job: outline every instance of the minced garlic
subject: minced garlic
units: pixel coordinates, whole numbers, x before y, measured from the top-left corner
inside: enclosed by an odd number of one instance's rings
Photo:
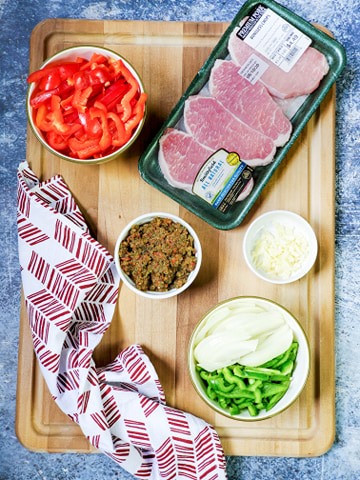
[[[259,233],[251,253],[255,268],[261,271],[272,278],[287,279],[291,277],[296,271],[300,269],[309,252],[309,244],[304,234],[294,227],[277,222],[271,225],[270,228],[262,228]]]

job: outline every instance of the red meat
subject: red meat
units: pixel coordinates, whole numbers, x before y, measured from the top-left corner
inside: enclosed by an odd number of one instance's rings
[[[238,73],[240,68],[232,61],[217,60],[212,70],[209,82],[209,87],[211,95],[217,99],[221,104],[243,122],[256,130],[273,139],[276,146],[281,146],[285,144],[289,138],[292,130],[292,125],[281,109],[275,102],[263,84],[259,82],[252,84]]]
[[[269,65],[261,77],[261,81],[272,95],[281,98],[290,98],[312,93],[319,85],[321,80],[329,70],[329,66],[325,56],[315,48],[309,47],[307,49],[289,72],[285,72],[248,45],[236,35],[236,30],[234,30],[229,37],[228,48],[233,61],[241,67],[253,53]]]
[[[201,145],[189,134],[180,130],[169,128],[164,133],[159,142],[159,156],[158,154],[159,165],[164,176],[168,183],[175,187],[185,190],[192,194],[192,186],[201,167],[214,151]],[[253,179],[251,179],[239,196],[237,200],[242,200],[249,194],[253,187]]]
[[[199,96],[191,96],[185,101],[184,116],[185,129],[192,135],[197,142],[215,151],[221,148],[231,152],[236,152],[245,163],[252,167],[262,165],[266,165],[272,161],[276,150],[273,140],[242,122],[226,109],[213,97],[207,97]]]

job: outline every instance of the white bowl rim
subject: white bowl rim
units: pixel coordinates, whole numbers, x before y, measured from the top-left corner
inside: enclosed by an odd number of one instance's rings
[[[121,280],[125,283],[127,287],[135,293],[141,296],[152,299],[166,299],[180,294],[190,286],[196,278],[201,266],[202,260],[202,249],[199,237],[190,224],[177,215],[165,212],[157,211],[143,214],[135,218],[124,227],[120,233],[117,239],[114,250],[114,258],[117,270],[120,276]],[[142,291],[136,288],[133,281],[125,274],[121,268],[118,253],[120,244],[126,236],[133,225],[140,224],[144,224],[150,222],[154,217],[168,218],[184,226],[193,238],[196,251],[196,256],[197,260],[195,269],[190,273],[186,282],[186,283],[179,288],[175,288],[165,292],[156,292]]]
[[[44,139],[40,131],[35,125],[30,104],[30,99],[36,84],[32,83],[27,87],[26,104],[27,117],[31,128],[35,136],[44,147],[54,155],[62,159],[73,163],[85,165],[101,164],[112,160],[119,156],[131,146],[138,137],[144,125],[147,114],[147,102],[145,105],[144,115],[128,142],[124,145],[110,154],[106,156],[98,158],[91,158],[82,160],[67,156],[51,147]],[[89,59],[93,52],[101,53],[105,53],[114,58],[120,58],[135,77],[139,85],[141,93],[145,92],[144,84],[139,74],[130,62],[122,55],[107,47],[88,44],[67,47],[53,54],[44,61],[38,69],[41,69],[58,58],[68,55],[70,56],[72,52],[88,52]],[[86,57],[86,53],[81,53]]]
[[[246,231],[243,240],[243,254],[248,268],[258,277],[267,282],[275,284],[286,284],[294,282],[304,277],[312,268],[316,260],[318,252],[318,243],[316,235],[312,226],[304,217],[299,214],[289,210],[271,210],[260,215],[251,222]],[[249,250],[250,246],[249,243],[250,238],[256,230],[263,222],[266,226],[266,221],[273,217],[281,217],[291,219],[293,223],[300,227],[305,234],[309,242],[310,251],[303,268],[298,269],[291,277],[284,279],[276,278],[268,276],[264,273],[255,268],[251,260],[251,254]]]
[[[252,422],[265,420],[273,417],[287,410],[299,397],[305,386],[310,374],[310,370],[311,352],[308,338],[302,326],[295,316],[284,306],[273,300],[264,297],[247,295],[228,298],[220,302],[210,309],[203,315],[194,328],[189,341],[187,354],[188,362],[188,368],[191,382],[195,390],[199,396],[207,405],[215,411],[227,417],[237,421]],[[229,303],[249,299],[260,301],[280,309],[285,314],[287,319],[291,319],[292,323],[291,327],[294,333],[294,337],[299,341],[299,352],[304,352],[304,366],[303,370],[305,371],[295,391],[290,390],[291,386],[284,396],[269,412],[261,411],[258,416],[252,417],[248,413],[243,414],[233,415],[224,410],[207,396],[198,386],[199,380],[195,368],[195,362],[193,356],[193,345],[197,334],[201,326],[210,313],[224,305]],[[287,403],[286,400],[292,392],[292,398]],[[297,366],[293,372],[296,373]],[[300,350],[300,341],[302,349]]]

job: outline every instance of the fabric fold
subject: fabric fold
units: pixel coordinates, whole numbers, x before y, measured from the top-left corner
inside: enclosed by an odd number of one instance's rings
[[[152,363],[139,345],[131,345],[125,349],[106,367],[98,368],[93,360],[93,351],[110,325],[118,298],[119,278],[113,258],[108,251],[91,236],[83,216],[62,177],[58,175],[41,183],[24,161],[18,168],[18,210],[17,215],[19,252],[23,289],[34,349],[43,376],[53,398],[62,411],[78,424],[90,443],[139,479],[196,479],[213,480],[226,478],[225,458],[218,435],[212,426],[191,414],[166,406],[164,392]]]

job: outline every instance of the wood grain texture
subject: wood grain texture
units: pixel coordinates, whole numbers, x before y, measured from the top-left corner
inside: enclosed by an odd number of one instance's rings
[[[108,364],[126,345],[140,343],[152,360],[162,383],[169,404],[193,413],[213,424],[220,436],[226,455],[317,456],[329,449],[334,439],[335,423],[334,396],[334,261],[335,89],[330,91],[320,108],[312,118],[240,227],[229,231],[216,230],[144,182],[138,173],[137,160],[217,42],[227,23],[203,23],[71,20],[49,19],[36,26],[31,38],[30,70],[34,70],[50,55],[66,46],[85,44],[104,45],[124,55],[135,67],[143,79],[149,98],[147,121],[141,136],[124,157],[100,166],[80,166],[58,160],[40,146],[30,130],[28,131],[27,158],[33,170],[43,181],[56,173],[63,175],[85,216],[93,235],[112,252],[118,235],[124,225],[135,217],[146,212],[160,210],[179,215],[189,222],[198,233],[203,247],[203,264],[198,277],[190,289],[177,298],[156,301],[140,298],[121,285],[119,300],[111,326],[94,353],[98,366]],[[219,301],[239,295],[259,295],[281,303],[299,319],[308,335],[311,348],[311,372],[306,388],[298,400],[285,412],[275,418],[251,424],[235,421],[214,413],[197,396],[188,377],[186,360],[188,340],[194,327],[204,313]],[[289,209],[305,217],[314,227],[319,243],[319,254],[314,268],[306,278],[289,285],[271,285],[257,279],[246,267],[242,253],[242,238],[247,227],[257,215],[272,209]],[[48,392],[34,357],[25,308],[21,307],[16,424],[17,437],[28,449],[53,452],[94,452],[77,426],[58,409]]]

